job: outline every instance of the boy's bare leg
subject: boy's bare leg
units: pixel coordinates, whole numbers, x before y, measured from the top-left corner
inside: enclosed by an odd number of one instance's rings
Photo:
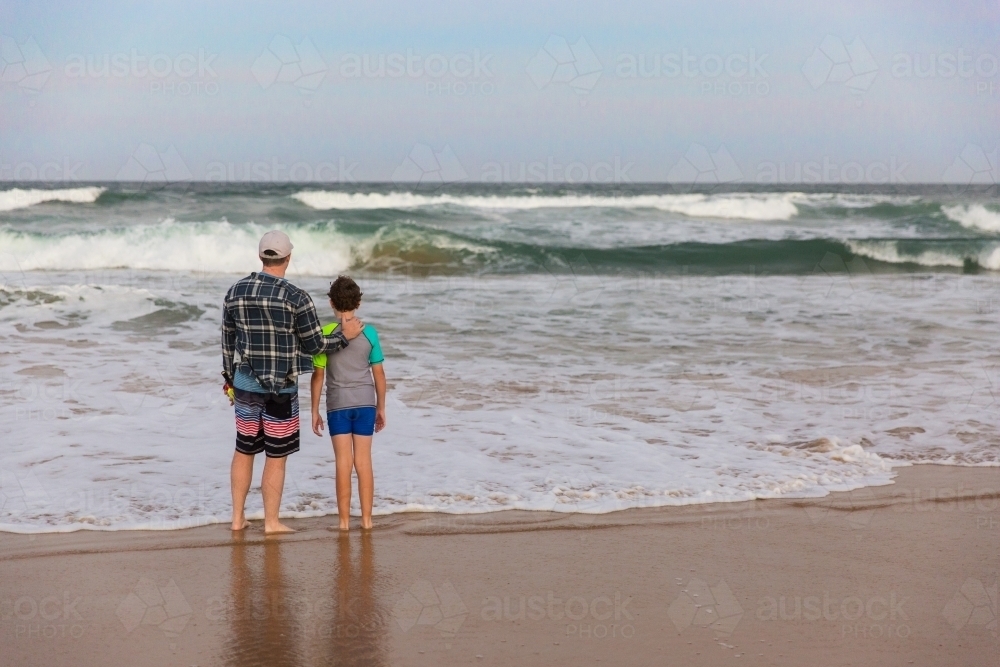
[[[285,466],[286,458],[277,458],[267,457],[265,464],[261,483],[265,515],[265,533],[290,533],[295,531],[279,522],[279,514],[285,475]]]
[[[251,485],[253,470],[254,456],[235,451],[231,467],[231,487],[233,504],[231,529],[235,531],[243,530],[248,524],[245,518],[245,501]]]
[[[349,530],[349,524],[351,493],[351,476],[354,465],[353,442],[351,433],[332,436],[332,440],[335,454],[336,478],[336,490],[340,530]]]
[[[354,445],[354,465],[358,478],[358,486],[362,517],[362,529],[368,529],[372,528],[372,514],[374,485],[371,455],[371,449],[373,437],[369,436],[353,435]]]

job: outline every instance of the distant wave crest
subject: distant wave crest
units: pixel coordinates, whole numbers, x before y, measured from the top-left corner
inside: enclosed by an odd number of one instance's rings
[[[572,194],[557,196],[487,196],[441,194],[427,195],[405,192],[375,193],[355,193],[315,190],[297,192],[292,197],[310,207],[319,210],[402,209],[448,205],[482,209],[520,210],[546,208],[607,208],[632,209],[649,208],[679,213],[691,217],[754,220],[788,220],[799,213],[794,201],[806,196],[799,193],[759,194],[677,194],[617,196]]]
[[[33,206],[41,203],[53,201],[75,203],[94,203],[106,189],[101,187],[81,187],[79,188],[55,189],[51,190],[45,189],[13,189],[0,192],[0,211],[8,211]]]

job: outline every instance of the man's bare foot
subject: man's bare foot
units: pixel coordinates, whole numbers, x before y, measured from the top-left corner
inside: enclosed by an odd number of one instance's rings
[[[243,530],[249,526],[249,522],[244,518],[240,519],[234,519],[231,528],[232,531],[239,531]]]
[[[292,533],[297,532],[293,529],[288,527],[281,523],[277,523],[277,524],[269,527],[265,525],[265,534],[269,535],[272,534],[279,534]]]

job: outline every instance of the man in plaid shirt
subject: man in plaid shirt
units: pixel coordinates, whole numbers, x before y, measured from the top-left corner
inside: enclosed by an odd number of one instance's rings
[[[237,433],[236,448],[231,469],[233,505],[233,530],[243,530],[248,524],[243,511],[252,478],[254,456],[263,451],[267,456],[261,484],[265,511],[265,533],[293,532],[278,520],[285,473],[285,458],[299,449],[299,415],[297,376],[312,371],[312,355],[339,351],[361,332],[363,324],[357,321],[348,322],[331,336],[324,336],[313,301],[307,293],[286,281],[284,276],[290,262],[292,243],[281,231],[270,231],[262,237],[258,248],[263,270],[240,280],[231,287],[224,301],[222,330],[223,374],[235,405]]]

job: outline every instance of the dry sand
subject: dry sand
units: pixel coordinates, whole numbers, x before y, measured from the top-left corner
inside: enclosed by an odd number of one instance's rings
[[[372,533],[328,531],[336,518],[295,521],[298,534],[265,539],[258,524],[236,540],[223,525],[169,532],[80,533],[37,536],[0,534],[0,662],[4,665],[404,665],[919,665],[999,665],[997,578],[1000,565],[1000,468],[917,467],[900,469],[896,484],[810,501],[787,500],[628,511],[598,516],[508,512],[474,516],[413,514],[379,518]]]

